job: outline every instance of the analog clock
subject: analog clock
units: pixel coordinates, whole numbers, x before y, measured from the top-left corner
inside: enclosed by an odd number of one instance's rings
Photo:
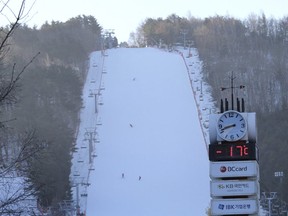
[[[218,136],[224,140],[231,142],[239,140],[244,137],[247,131],[247,126],[245,118],[238,112],[236,111],[231,110],[223,113],[219,118],[217,124],[217,130]]]

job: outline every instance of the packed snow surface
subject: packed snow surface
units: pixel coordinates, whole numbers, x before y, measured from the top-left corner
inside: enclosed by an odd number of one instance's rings
[[[92,53],[90,57],[90,66],[83,92],[83,100],[84,106],[80,115],[81,120],[77,140],[78,151],[73,155],[72,177],[76,192],[73,192],[81,211],[86,211],[86,216],[201,216],[205,216],[210,201],[209,164],[206,144],[207,132],[203,126],[207,121],[206,116],[201,114],[212,108],[199,106],[203,98],[203,86],[196,76],[202,72],[196,50],[192,50],[192,57],[186,56],[187,50],[182,55],[178,52],[167,52],[152,48],[121,48],[106,51],[105,54],[98,52]]]

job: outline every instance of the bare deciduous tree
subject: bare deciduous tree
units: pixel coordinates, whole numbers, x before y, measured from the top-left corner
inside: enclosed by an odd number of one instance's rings
[[[30,200],[36,199],[34,195],[36,191],[26,182],[25,172],[29,159],[39,152],[43,147],[40,141],[35,139],[34,132],[30,132],[24,136],[17,134],[8,135],[9,139],[4,148],[3,143],[0,143],[0,156],[4,150],[8,156],[9,155],[4,164],[4,160],[1,161],[0,168],[0,215],[33,215],[31,209],[27,211],[27,206]],[[10,42],[11,37],[17,28],[27,18],[32,6],[29,8],[26,7],[26,0],[19,1],[19,7],[16,9],[10,7],[11,1],[9,0],[0,0],[0,19],[8,21],[6,27],[0,27],[0,105],[4,106],[7,101],[14,100],[14,94],[21,76],[28,67],[40,53],[38,53],[18,71],[16,68],[16,62],[11,65],[6,65],[6,59],[9,54],[10,48],[13,46]],[[0,120],[0,128],[4,129],[0,133],[7,133],[5,129],[5,120]],[[3,68],[12,68],[7,71],[4,72]]]

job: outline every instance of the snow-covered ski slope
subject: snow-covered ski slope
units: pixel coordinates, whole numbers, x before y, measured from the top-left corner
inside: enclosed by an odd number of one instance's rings
[[[86,211],[86,216],[204,216],[210,202],[209,173],[209,162],[205,140],[207,133],[205,126],[208,117],[207,112],[211,112],[212,105],[211,98],[205,96],[205,85],[200,83],[201,68],[195,48],[190,58],[175,52],[171,53],[152,48],[109,49],[104,56],[99,52],[92,53],[90,59],[90,67],[83,93],[84,106],[80,116],[81,122],[77,139],[78,151],[73,155],[72,179],[77,189],[74,196],[82,211]],[[89,158],[89,141],[91,153]],[[95,110],[95,97],[97,108]]]

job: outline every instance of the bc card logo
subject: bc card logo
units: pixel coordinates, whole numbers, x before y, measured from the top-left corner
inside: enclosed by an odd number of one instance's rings
[[[224,172],[228,171],[229,172],[245,172],[249,169],[248,168],[247,166],[241,167],[231,166],[225,167],[227,166],[221,166],[220,168],[220,172],[224,173]]]
[[[220,168],[220,172],[224,173],[225,171],[226,173],[227,168],[225,166],[221,166]]]

